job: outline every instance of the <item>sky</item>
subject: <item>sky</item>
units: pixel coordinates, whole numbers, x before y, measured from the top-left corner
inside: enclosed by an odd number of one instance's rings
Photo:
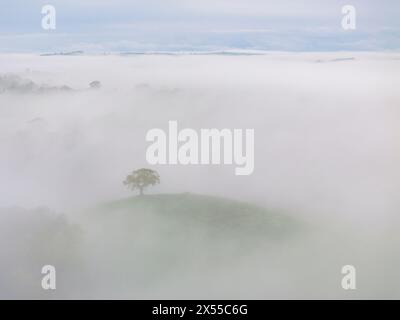
[[[299,0],[295,2],[290,0],[271,1],[267,0],[200,0],[187,1],[179,0],[159,0],[137,1],[117,0],[113,1],[99,0],[45,0],[1,0],[0,23],[0,52],[53,52],[78,50],[101,53],[107,52],[190,51],[247,50],[303,51],[372,51],[395,50],[400,49],[400,2],[396,0],[385,0],[381,1],[363,0],[342,1],[334,0]],[[343,30],[341,24],[343,16],[341,10],[344,5],[352,5],[356,8],[357,20],[356,30]],[[41,26],[42,15],[41,10],[45,4],[53,5],[56,10],[56,30],[43,30]]]

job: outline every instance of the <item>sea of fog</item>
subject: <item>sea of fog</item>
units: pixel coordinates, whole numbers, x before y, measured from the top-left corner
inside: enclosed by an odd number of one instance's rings
[[[399,298],[400,191],[400,53],[271,53],[260,55],[116,55],[78,56],[0,55],[0,297],[55,297],[40,291],[40,269],[43,255],[49,260],[56,259],[61,278],[57,297],[78,298],[335,298]],[[231,257],[236,263],[209,263],[194,255],[188,268],[181,267],[164,277],[157,268],[146,274],[146,268],[138,268],[136,284],[122,281],[121,276],[136,278],[127,272],[122,258],[104,244],[104,237],[111,239],[118,233],[117,228],[93,232],[85,216],[85,208],[132,195],[121,183],[129,172],[142,167],[150,167],[160,172],[161,184],[148,190],[149,194],[186,192],[224,197],[284,212],[309,225],[304,235],[295,240]],[[255,170],[251,176],[235,176],[233,165],[148,166],[145,155],[149,144],[145,139],[147,131],[154,128],[168,129],[169,120],[176,120],[180,129],[227,128],[255,129]],[[341,268],[349,263],[357,269],[357,290],[344,291],[341,287]],[[135,255],[135,247],[124,244],[121,256]],[[83,289],[77,280],[91,274],[93,279]],[[134,240],[148,244],[155,240],[143,234]],[[203,252],[204,241],[195,242],[193,250]],[[50,242],[58,256],[46,255]],[[102,273],[93,272],[100,260],[103,266]],[[101,88],[90,88],[92,81],[101,81]],[[64,287],[62,278],[64,269],[68,270]]]

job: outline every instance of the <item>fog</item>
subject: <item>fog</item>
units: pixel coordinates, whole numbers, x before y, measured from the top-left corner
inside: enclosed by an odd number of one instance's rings
[[[119,55],[66,56],[0,55],[0,239],[0,297],[5,298],[257,298],[399,298],[400,238],[398,234],[400,204],[399,93],[400,53],[271,53],[260,55]],[[96,214],[87,211],[99,204],[133,195],[122,183],[128,173],[144,166],[159,171],[161,184],[146,191],[150,194],[192,193],[218,196],[253,204],[287,214],[306,226],[299,234],[284,240],[275,240],[249,249],[232,242],[216,246],[213,240],[195,234],[192,239],[173,238],[175,246],[162,256],[163,233],[154,232],[164,223],[151,216],[135,221],[147,232],[135,232],[129,240],[122,230],[125,221],[96,221]],[[234,165],[179,165],[149,166],[145,157],[148,144],[145,139],[148,130],[159,127],[167,132],[169,120],[176,120],[180,128],[255,129],[255,169],[251,176],[235,176]],[[59,270],[56,294],[40,290],[40,267],[45,264],[55,264]],[[341,288],[341,267],[348,264],[357,268],[357,290],[347,292]],[[92,81],[101,81],[101,88],[91,88]],[[154,268],[144,267],[143,262],[157,264]],[[55,230],[57,242],[49,230]]]

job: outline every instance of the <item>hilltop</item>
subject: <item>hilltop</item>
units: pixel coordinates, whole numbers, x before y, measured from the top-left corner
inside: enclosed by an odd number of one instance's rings
[[[150,233],[156,229],[161,232],[173,231],[189,237],[195,233],[201,233],[210,237],[239,239],[259,237],[280,238],[290,235],[299,228],[299,223],[292,218],[282,213],[266,209],[249,203],[218,197],[185,193],[180,194],[164,194],[137,196],[127,198],[102,204],[91,210],[91,219],[95,218],[99,223],[103,222],[125,226],[134,230],[138,228],[144,229],[148,228]]]

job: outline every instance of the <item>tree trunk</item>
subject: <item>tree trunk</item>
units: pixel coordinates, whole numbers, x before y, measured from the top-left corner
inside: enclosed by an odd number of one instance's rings
[[[141,187],[139,188],[140,194],[138,195],[142,196],[143,194],[143,187]]]

